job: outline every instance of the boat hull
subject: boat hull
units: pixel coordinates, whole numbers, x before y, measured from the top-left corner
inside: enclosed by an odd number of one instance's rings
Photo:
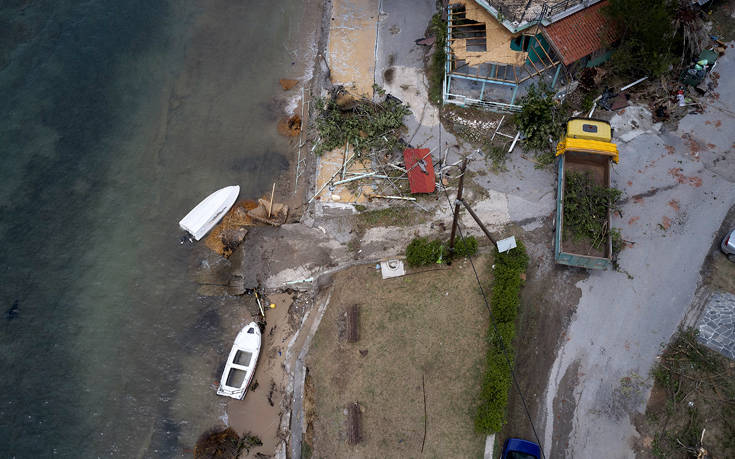
[[[253,378],[259,357],[261,345],[261,335],[259,327],[255,322],[251,322],[240,331],[237,336],[227,360],[217,392],[218,395],[226,396],[237,399],[243,399]]]
[[[239,194],[240,186],[230,186],[221,189],[213,193],[203,200],[193,209],[179,222],[179,226],[184,230],[191,234],[196,240],[200,240],[204,236],[216,225],[232,206],[235,202]]]

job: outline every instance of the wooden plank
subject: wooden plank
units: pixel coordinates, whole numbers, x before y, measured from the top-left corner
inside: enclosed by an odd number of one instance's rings
[[[531,64],[531,65],[537,73],[537,75],[541,76],[541,73],[530,58],[525,61],[524,63],[524,68],[526,65],[526,62],[527,62]]]
[[[485,30],[485,25],[482,23],[476,22],[478,23],[469,24],[465,24],[449,25],[450,28],[473,27],[482,27],[483,30]]]
[[[499,78],[492,78],[488,76],[489,77],[478,77],[481,79],[490,82],[494,82],[515,83],[514,81],[510,80],[503,80]],[[476,75],[472,74],[456,72],[452,72],[451,71],[452,75],[463,76],[474,78],[478,78]]]
[[[348,443],[351,445],[356,445],[362,441],[361,428],[361,410],[358,402],[352,402],[348,408]]]
[[[354,343],[359,341],[359,305],[352,305],[347,311],[346,316],[347,314],[347,342]]]
[[[546,56],[552,64],[553,66],[553,60],[551,57],[542,45],[540,41],[539,42],[537,38],[537,43],[539,43],[539,45],[544,52]]]

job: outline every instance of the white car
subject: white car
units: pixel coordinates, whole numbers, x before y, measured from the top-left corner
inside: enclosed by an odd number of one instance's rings
[[[722,252],[727,256],[728,260],[735,262],[735,229],[733,229],[722,239],[720,247]]]

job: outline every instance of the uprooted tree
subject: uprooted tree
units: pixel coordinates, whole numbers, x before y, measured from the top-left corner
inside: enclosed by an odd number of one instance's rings
[[[563,132],[563,125],[562,120],[565,116],[561,109],[553,99],[554,92],[545,83],[538,86],[531,85],[526,95],[522,97],[520,103],[522,107],[521,112],[516,115],[515,124],[525,137],[524,143],[531,150],[542,152],[550,152]]]
[[[395,150],[401,145],[401,135],[404,128],[403,117],[410,113],[408,107],[395,97],[388,96],[381,102],[376,103],[370,100],[354,98],[339,87],[331,93],[330,97],[315,101],[318,112],[315,123],[320,138],[314,153],[318,155],[336,148],[344,148],[349,143],[351,150],[360,153],[369,153],[380,150],[391,151]]]

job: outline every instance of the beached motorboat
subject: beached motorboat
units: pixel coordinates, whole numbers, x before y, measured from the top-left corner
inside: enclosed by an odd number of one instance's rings
[[[211,230],[228,211],[235,202],[239,194],[240,186],[230,186],[221,189],[211,194],[190,211],[179,223],[180,227],[191,234],[198,241]]]
[[[227,360],[219,386],[217,390],[218,395],[228,396],[237,399],[243,399],[254,374],[261,347],[261,333],[259,327],[255,322],[251,322],[239,332]]]

